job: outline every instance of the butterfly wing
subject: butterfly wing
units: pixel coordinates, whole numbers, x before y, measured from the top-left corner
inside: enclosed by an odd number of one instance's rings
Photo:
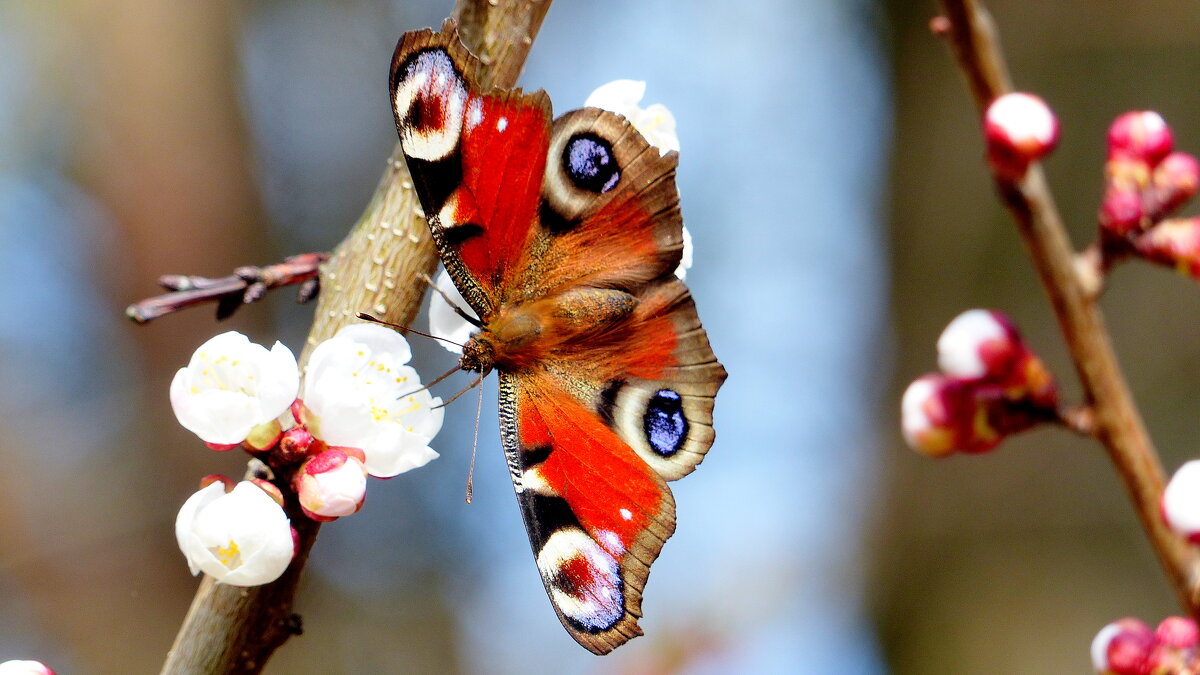
[[[660,156],[623,117],[596,109],[575,110],[551,122],[550,102],[543,92],[478,91],[473,74],[478,67],[448,24],[441,33],[412,32],[400,40],[392,66],[392,95],[403,151],[445,266],[461,292],[485,323],[504,307],[531,305],[565,330],[547,332],[521,369],[500,370],[500,414],[503,445],[540,573],[556,612],[571,635],[594,653],[606,653],[639,633],[641,595],[650,566],[675,527],[674,502],[666,483],[692,471],[712,444],[712,406],[726,373],[713,355],[687,288],[671,274],[682,256],[682,227],[674,178],[676,153]]]

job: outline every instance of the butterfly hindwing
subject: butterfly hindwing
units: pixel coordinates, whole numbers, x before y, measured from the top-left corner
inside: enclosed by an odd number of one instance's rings
[[[392,98],[403,152],[445,267],[480,319],[488,359],[474,367],[499,371],[501,437],[525,523],[545,589],[563,625],[580,644],[601,655],[640,634],[641,596],[652,563],[675,528],[674,500],[666,483],[692,472],[712,444],[712,401],[726,374],[712,352],[687,287],[672,275],[682,253],[682,225],[675,182],[676,152],[662,156],[622,116],[590,107],[551,120],[551,105],[544,92],[481,91],[475,83],[478,63],[461,45],[451,23],[440,33],[421,31],[403,36],[392,63]]]

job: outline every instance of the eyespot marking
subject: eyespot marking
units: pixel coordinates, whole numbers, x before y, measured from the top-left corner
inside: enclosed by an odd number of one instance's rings
[[[537,564],[556,606],[573,626],[584,632],[597,633],[609,630],[618,623],[624,614],[623,584],[617,560],[579,527],[564,527],[555,531],[537,552]]]
[[[602,138],[592,133],[581,133],[571,137],[565,145],[562,160],[564,169],[570,179],[578,188],[599,194],[607,192],[614,188],[620,179],[620,171],[610,144]]]
[[[682,411],[682,397],[676,392],[667,388],[657,391],[649,400],[642,420],[647,441],[652,449],[661,456],[669,457],[675,454],[682,446],[687,437],[688,423]]]
[[[393,104],[405,153],[411,157],[431,161],[439,160],[449,155],[457,145],[461,131],[468,95],[465,85],[450,56],[444,49],[432,49],[415,53],[397,70],[393,93]]]

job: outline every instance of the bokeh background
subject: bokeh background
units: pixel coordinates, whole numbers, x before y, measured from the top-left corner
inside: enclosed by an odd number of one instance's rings
[[[975,305],[1002,309],[1014,317],[1075,399],[1079,393],[1047,305],[984,170],[974,108],[944,46],[928,34],[933,1],[751,0],[739,3],[557,0],[547,18],[521,83],[548,91],[560,112],[580,104],[595,86],[619,77],[646,79],[649,101],[668,104],[680,122],[683,213],[697,245],[689,280],[716,352],[731,374],[716,408],[718,439],[702,470],[675,485],[680,527],[656,564],[645,600],[644,636],[602,660],[583,651],[561,630],[538,580],[498,446],[494,415],[484,412],[473,505],[462,503],[475,406],[456,404],[435,444],[444,457],[422,469],[372,486],[363,512],[323,528],[297,602],[306,630],[277,653],[267,672],[864,673],[1086,673],[1088,641],[1102,624],[1129,613],[1154,621],[1177,609],[1100,447],[1049,429],[1015,439],[990,456],[928,462],[902,447],[896,403],[906,382],[934,367],[933,341],[953,315]],[[167,403],[167,382],[199,343],[226,327],[300,348],[312,312],[280,294],[218,326],[203,308],[135,328],[121,316],[126,303],[154,293],[153,278],[171,271],[219,276],[238,266],[335,246],[366,203],[395,139],[384,79],[391,50],[402,31],[441,23],[451,0],[55,0],[0,0],[0,343],[0,658],[40,658],[63,673],[155,673],[196,588],[171,535],[176,511],[204,473],[241,474],[242,457],[210,452],[175,424]],[[1190,0],[1121,3],[993,1],[1018,86],[1041,93],[1060,114],[1065,135],[1048,171],[1077,245],[1092,237],[1106,125],[1128,108],[1156,108],[1172,123],[1182,149],[1200,151],[1200,6]],[[1169,468],[1196,454],[1200,389],[1200,287],[1162,270],[1133,264],[1118,271],[1104,304],[1127,374]],[[422,341],[415,364],[429,377],[454,363],[449,353]]]

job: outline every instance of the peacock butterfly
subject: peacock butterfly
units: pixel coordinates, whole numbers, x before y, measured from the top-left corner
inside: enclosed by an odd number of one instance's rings
[[[477,83],[478,60],[460,43],[455,25],[448,21],[439,34],[428,30],[406,33],[399,41],[391,64],[390,91],[403,154],[444,266],[482,325],[464,347],[460,367],[483,374],[498,372],[501,441],[542,581],[561,623],[578,643],[602,655],[640,634],[641,598],[650,566],[675,528],[675,504],[666,482],[692,473],[713,442],[713,400],[727,374],[714,356],[687,287],[673,275],[682,255],[682,224],[675,178],[677,152],[661,156],[622,116],[590,107],[553,118],[545,91],[481,90]]]

